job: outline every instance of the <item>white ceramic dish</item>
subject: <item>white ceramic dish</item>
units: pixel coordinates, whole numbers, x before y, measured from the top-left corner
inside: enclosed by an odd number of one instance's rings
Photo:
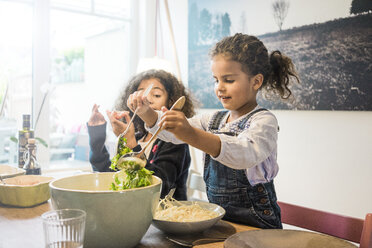
[[[153,176],[152,181],[152,185],[144,187],[119,191],[113,191],[108,188],[113,181],[114,172],[108,172],[106,173],[93,173],[77,175],[63,178],[55,180],[50,183],[51,201],[54,209],[61,209],[68,208],[81,209],[87,212],[84,246],[90,248],[94,247],[101,248],[115,247],[126,248],[133,247],[138,244],[150,226],[156,207],[159,201],[161,187],[162,181],[157,177]]]
[[[27,172],[25,170],[20,168],[7,165],[1,164],[0,165],[0,179],[3,179],[17,176],[22,175],[23,175]]]
[[[218,222],[225,214],[225,210],[219,205],[207,202],[197,201],[179,201],[184,204],[189,205],[196,203],[199,204],[202,208],[216,212],[218,216],[214,218],[208,220],[192,222],[183,222],[167,221],[163,220],[153,219],[154,226],[166,233],[175,234],[185,234],[196,233],[201,232],[208,229]]]

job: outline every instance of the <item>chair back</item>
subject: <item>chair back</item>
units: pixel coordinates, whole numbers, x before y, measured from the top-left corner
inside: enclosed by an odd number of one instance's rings
[[[304,207],[282,202],[278,202],[281,209],[282,222],[291,225],[322,233],[326,234],[350,241],[360,243],[360,248],[372,248],[372,213],[367,214],[365,220],[357,218],[340,215],[319,210]]]
[[[190,168],[187,184],[187,189],[188,199],[191,200],[202,200],[202,196],[205,195],[206,190],[206,186],[202,175],[196,171],[191,169]],[[195,198],[195,193],[200,197]]]

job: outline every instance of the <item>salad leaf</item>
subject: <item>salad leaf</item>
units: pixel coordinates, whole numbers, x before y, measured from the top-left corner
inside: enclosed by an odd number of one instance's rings
[[[124,155],[125,154],[130,153],[133,151],[128,147],[126,146],[127,140],[126,138],[122,137],[119,140],[119,144],[117,154],[112,158],[110,168],[115,171],[117,171],[117,163],[120,157]]]
[[[111,186],[112,191],[113,190],[122,190],[141,187],[151,185],[152,181],[152,177],[153,171],[150,171],[144,168],[138,169],[140,170],[126,168],[114,174],[114,181]]]
[[[119,147],[118,152],[112,159],[110,168],[115,171],[120,170],[114,174],[114,182],[111,182],[110,189],[115,191],[120,190],[135,188],[151,185],[152,181],[152,177],[153,171],[150,171],[140,165],[142,161],[131,160],[123,161],[119,164],[118,163],[119,158],[125,154],[133,151],[130,148],[126,147],[126,138],[121,137],[119,141]]]

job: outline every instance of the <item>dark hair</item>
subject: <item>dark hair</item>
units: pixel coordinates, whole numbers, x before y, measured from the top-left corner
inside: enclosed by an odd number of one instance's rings
[[[163,85],[168,94],[167,108],[170,108],[177,99],[182,96],[186,96],[186,101],[182,111],[185,115],[185,116],[189,118],[195,115],[194,105],[191,97],[189,93],[181,82],[174,76],[170,73],[163,70],[149,70],[139,73],[132,77],[119,95],[115,103],[115,110],[121,110],[130,111],[127,105],[127,101],[129,97],[129,95],[137,91],[140,84],[143,80],[156,79]],[[145,132],[144,125],[143,121],[139,118],[135,118],[133,122],[135,126],[137,132],[144,134]]]
[[[214,46],[210,52],[212,58],[217,55],[222,55],[232,60],[242,64],[242,70],[248,74],[253,76],[258,74],[262,74],[264,78],[261,88],[262,88],[269,92],[272,91],[279,94],[282,99],[288,99],[292,93],[289,87],[292,77],[299,83],[300,81],[291,59],[283,54],[279,51],[273,51],[269,56],[267,48],[264,45],[257,37],[239,33],[238,33],[233,36],[225,37]]]

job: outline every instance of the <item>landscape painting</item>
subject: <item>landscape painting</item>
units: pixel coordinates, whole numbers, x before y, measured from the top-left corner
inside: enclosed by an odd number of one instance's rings
[[[189,88],[201,103],[203,108],[221,108],[222,106],[214,95],[214,81],[210,68],[210,60],[208,53],[215,43],[222,38],[239,32],[257,36],[266,46],[269,51],[278,50],[290,57],[294,63],[302,83],[292,87],[293,97],[288,101],[275,100],[266,98],[263,93],[258,96],[259,104],[270,109],[313,110],[355,110],[372,111],[372,5],[370,0],[315,0],[311,1],[303,0],[275,0],[271,1],[251,0],[205,0],[201,1],[189,0],[189,63]]]

